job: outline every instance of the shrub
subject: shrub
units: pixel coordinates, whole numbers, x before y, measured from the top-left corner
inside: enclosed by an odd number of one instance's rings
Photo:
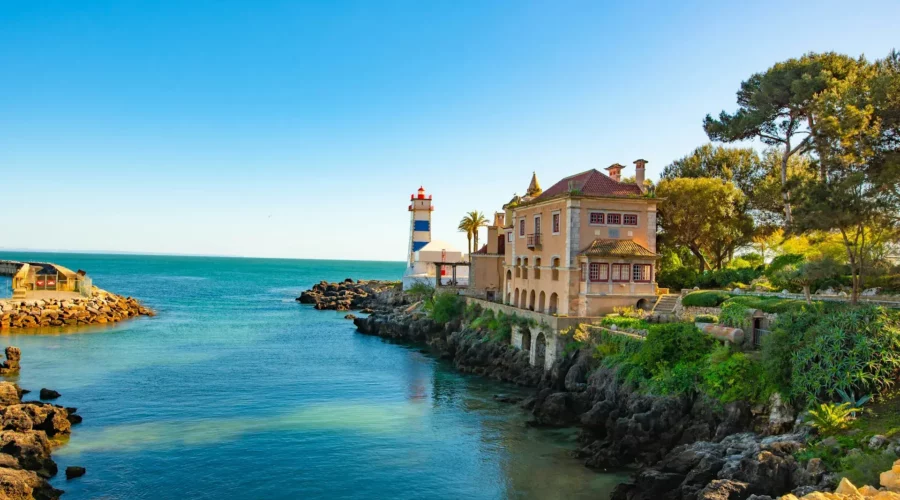
[[[731,327],[745,329],[747,326],[750,309],[741,303],[728,300],[722,306],[722,311],[720,317],[721,322],[726,325]]]
[[[622,317],[629,318],[642,318],[644,315],[644,311],[637,308],[633,306],[624,306],[620,307],[614,307],[612,311]]]
[[[614,325],[621,328],[644,330],[649,328],[650,324],[645,320],[638,318],[615,316],[607,316],[602,319],[600,324],[607,327]]]
[[[711,350],[715,340],[699,331],[692,323],[671,323],[666,324],[653,325],[649,328],[649,332],[637,356],[636,360],[646,372],[655,375],[662,371],[670,368],[681,362],[695,362],[704,359]]]
[[[838,476],[849,479],[853,484],[861,485],[864,484],[879,484],[881,473],[891,469],[896,456],[878,451],[871,453],[863,453],[856,455],[851,455],[840,459]]]
[[[659,286],[669,288],[675,290],[679,290],[692,288],[696,286],[698,274],[695,269],[686,267],[676,267],[678,268],[667,270],[661,270],[658,275],[657,279]]]
[[[782,313],[797,309],[807,304],[802,300],[781,298],[777,297],[763,297],[748,295],[731,297],[727,302],[741,304],[751,309],[758,309],[764,312],[771,313]]]
[[[652,378],[651,384],[656,391],[662,394],[687,394],[691,395],[697,393],[702,379],[702,374],[705,367],[702,361],[687,362],[683,361],[676,364],[670,370],[664,370],[660,372]]]
[[[454,319],[461,318],[465,309],[465,302],[464,298],[452,293],[448,293],[435,294],[432,300],[429,309],[430,316],[435,322],[442,325],[447,323]]]
[[[702,374],[704,391],[725,403],[741,400],[756,402],[765,401],[772,392],[769,385],[764,383],[763,369],[762,365],[741,352],[731,353],[728,347],[724,346],[715,350],[709,357],[709,364]]]
[[[702,314],[694,317],[694,322],[705,323],[712,323],[714,324],[719,322],[719,318],[714,315]]]
[[[832,403],[823,403],[816,408],[807,412],[810,419],[810,423],[822,436],[829,436],[848,428],[852,420],[851,413],[854,409],[847,403],[836,404]]]
[[[682,304],[686,307],[717,307],[731,296],[727,293],[722,291],[699,291],[690,293],[682,299]]]
[[[435,288],[426,283],[419,281],[417,281],[408,288],[406,292],[414,301],[429,299],[434,295]]]
[[[818,400],[831,400],[841,390],[858,394],[881,394],[892,388],[900,374],[900,322],[896,314],[879,307],[838,307],[815,308],[805,314],[816,314],[815,320],[805,320],[810,326],[803,332],[791,331],[796,340],[791,361],[791,395],[810,402]]]

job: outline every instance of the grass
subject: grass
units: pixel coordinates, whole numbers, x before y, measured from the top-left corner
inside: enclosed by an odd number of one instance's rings
[[[858,419],[854,421],[852,428],[866,435],[885,435],[889,438],[900,434],[900,393],[898,393],[866,406],[863,413]]]

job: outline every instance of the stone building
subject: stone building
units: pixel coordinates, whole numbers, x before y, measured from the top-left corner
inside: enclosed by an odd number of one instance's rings
[[[496,265],[497,258],[488,258],[493,250],[500,254],[500,245],[491,246],[492,232],[489,226],[488,238],[489,246],[483,256],[473,259],[471,294],[477,295],[500,291],[498,301],[523,309],[551,315],[593,317],[609,313],[618,306],[652,307],[656,300],[656,217],[657,201],[644,186],[646,160],[636,160],[635,182],[621,182],[623,166],[617,163],[607,168],[608,175],[593,169],[563,178],[546,190],[541,189],[537,176],[533,176],[524,196],[516,196],[505,205],[502,219],[495,218],[496,235],[503,240],[502,264]]]

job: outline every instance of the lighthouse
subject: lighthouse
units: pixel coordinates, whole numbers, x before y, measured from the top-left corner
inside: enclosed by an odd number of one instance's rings
[[[416,252],[431,242],[431,213],[433,210],[431,194],[426,196],[425,189],[421,185],[416,194],[411,195],[409,208],[410,216],[410,234],[407,263],[411,269],[414,265]]]

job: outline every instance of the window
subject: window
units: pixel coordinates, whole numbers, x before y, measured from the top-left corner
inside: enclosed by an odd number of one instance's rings
[[[541,234],[541,216],[537,214],[534,218],[534,234],[539,235],[537,234]]]
[[[613,264],[612,267],[611,277],[613,282],[626,282],[630,281],[630,277],[629,273],[631,270],[631,266],[628,264]]]
[[[523,217],[519,222],[519,236],[524,238],[525,234],[525,220]]]
[[[604,263],[590,263],[590,282],[604,282],[608,281],[609,277],[609,265]]]
[[[633,280],[636,282],[650,282],[651,270],[651,264],[633,264]]]
[[[607,214],[607,224],[614,225],[621,224],[621,214],[613,213],[609,213],[611,214]]]
[[[560,230],[560,213],[553,213],[552,216],[552,230],[553,234],[559,234]]]
[[[590,212],[589,217],[589,223],[592,225],[599,225],[604,224],[604,213],[600,212]]]
[[[512,242],[513,240],[513,233],[511,229],[507,234],[507,240],[508,242]]]
[[[638,216],[635,214],[624,214],[623,217],[623,224],[625,225],[636,226],[638,223]]]

